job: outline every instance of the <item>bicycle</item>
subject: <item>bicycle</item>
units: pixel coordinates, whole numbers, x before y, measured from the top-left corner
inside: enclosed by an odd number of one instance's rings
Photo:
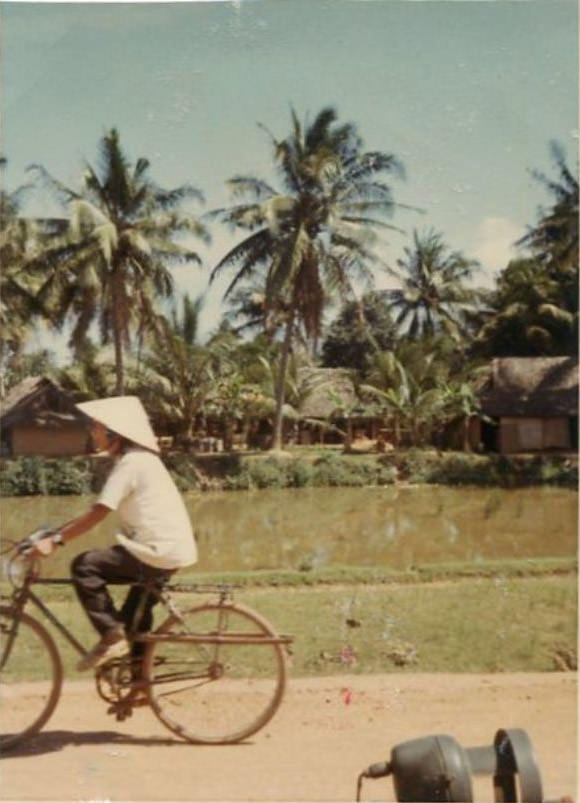
[[[278,710],[285,691],[287,674],[287,656],[292,637],[278,634],[264,618],[249,608],[234,601],[234,585],[166,583],[162,585],[148,582],[136,584],[156,596],[168,613],[167,618],[151,633],[138,633],[129,628],[128,642],[144,642],[144,656],[136,661],[129,656],[111,661],[94,670],[97,690],[118,720],[124,720],[135,707],[147,705],[171,732],[186,741],[198,744],[233,744],[248,738],[266,725]],[[31,545],[47,531],[40,531],[19,542],[9,544],[1,553],[10,555],[5,564],[12,587],[11,595],[2,595],[0,610],[0,697],[2,728],[10,731],[0,734],[0,750],[11,749],[38,732],[47,722],[56,708],[62,690],[63,666],[57,645],[45,627],[24,609],[31,603],[40,610],[82,657],[89,652],[32,589],[33,585],[73,585],[70,578],[41,578],[40,559],[30,557]],[[23,667],[33,670],[34,679],[44,679],[32,685],[32,698],[37,704],[33,712],[19,705],[14,683],[21,682]],[[174,597],[175,593],[211,594],[211,600],[180,611]],[[134,619],[138,622],[142,611],[138,608]]]

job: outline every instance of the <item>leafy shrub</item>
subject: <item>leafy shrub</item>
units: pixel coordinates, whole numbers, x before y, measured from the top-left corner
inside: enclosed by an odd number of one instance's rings
[[[377,467],[377,485],[386,485],[393,484],[397,480],[398,476],[398,472],[395,466],[381,466],[380,463]]]
[[[164,462],[172,477],[178,489],[183,492],[199,487],[199,480],[191,459],[186,453],[172,453],[164,457]]]
[[[378,461],[381,466],[395,469],[399,478],[407,481],[411,483],[423,483],[430,482],[434,468],[440,463],[440,455],[436,452],[416,448],[412,448],[405,451],[388,453],[380,457]]]
[[[90,493],[92,485],[92,473],[89,461],[83,458],[72,458],[50,459],[39,457],[26,457],[7,461],[3,465],[0,475],[0,494],[4,496],[53,495],[66,495]]]
[[[263,460],[260,459],[251,461],[247,464],[247,471],[250,479],[251,487],[262,488],[280,488],[286,486],[286,476],[283,463],[274,458],[268,458]]]
[[[23,459],[6,461],[3,465],[0,474],[0,492],[2,496],[24,496],[37,494],[41,493],[40,475],[38,467],[38,458],[25,458]]]
[[[427,482],[451,485],[497,485],[497,476],[492,464],[488,458],[477,455],[465,453],[443,453],[438,463],[430,467],[427,478]]]
[[[46,493],[52,495],[69,495],[90,493],[92,484],[92,474],[89,462],[85,459],[75,459],[71,460],[60,460],[48,461],[45,469]]]
[[[231,476],[226,476],[223,481],[223,490],[247,490],[251,489],[251,480],[248,472],[244,468],[239,474]]]
[[[286,470],[287,484],[291,487],[296,487],[298,488],[312,486],[314,471],[311,463],[299,459],[295,459],[287,463]]]
[[[358,487],[376,483],[376,470],[366,463],[355,463],[347,458],[333,454],[329,454],[322,457],[314,463],[314,469],[313,484],[319,486],[329,486],[333,487],[342,486]]]
[[[384,455],[378,462],[385,468],[396,468],[401,478],[413,483],[426,483],[452,485],[496,486],[507,488],[547,484],[577,487],[578,473],[576,462],[561,456],[538,455],[531,458],[527,456],[484,455],[462,452],[445,452],[437,453],[418,450],[410,450],[405,453]]]

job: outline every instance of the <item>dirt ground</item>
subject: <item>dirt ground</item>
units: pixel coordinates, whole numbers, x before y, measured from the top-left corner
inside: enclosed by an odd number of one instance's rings
[[[317,801],[354,801],[358,774],[371,763],[389,758],[391,747],[410,738],[448,732],[464,746],[490,744],[498,728],[518,727],[526,730],[534,746],[547,801],[568,795],[577,800],[577,676],[571,672],[546,674],[445,675],[395,674],[376,676],[350,676],[292,680],[281,709],[267,727],[245,744],[213,747],[188,745],[174,740],[148,708],[138,709],[126,722],[115,722],[87,682],[66,684],[60,704],[45,730],[19,751],[4,756],[0,765],[1,801],[100,801]],[[362,788],[362,801],[394,801],[392,779],[366,780]],[[475,785],[475,801],[494,800],[491,776],[478,776]]]

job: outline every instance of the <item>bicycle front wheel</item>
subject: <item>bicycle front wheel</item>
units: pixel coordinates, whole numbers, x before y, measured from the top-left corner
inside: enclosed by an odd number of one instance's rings
[[[40,730],[52,714],[57,704],[62,686],[62,666],[59,654],[53,640],[41,624],[23,612],[16,620],[12,609],[0,606],[0,751],[11,749]]]
[[[286,682],[286,653],[269,624],[257,614],[242,606],[230,604],[207,604],[185,611],[182,615],[184,621],[172,616],[156,631],[144,657],[145,678],[149,685],[149,702],[159,719],[175,734],[191,742],[209,744],[237,743],[255,733],[271,719],[281,702]]]

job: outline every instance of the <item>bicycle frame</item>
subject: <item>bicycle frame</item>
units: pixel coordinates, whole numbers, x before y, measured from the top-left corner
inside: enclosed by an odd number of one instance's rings
[[[22,587],[18,589],[9,597],[10,607],[14,609],[16,613],[15,620],[15,629],[17,629],[19,617],[30,601],[51,623],[78,653],[83,657],[87,655],[88,651],[48,607],[42,599],[30,589],[31,584],[48,585],[72,585],[72,581],[67,578],[26,578]],[[8,644],[8,653],[10,644]]]
[[[234,601],[234,584],[171,584],[149,581],[118,584],[143,589],[131,620],[126,627],[129,644],[143,643],[144,651],[135,650],[96,669],[95,678],[99,695],[109,704],[108,713],[114,714],[119,721],[124,720],[135,706],[148,705],[168,729],[187,741],[198,743],[234,743],[256,732],[270,720],[279,706],[286,684],[286,654],[293,637],[279,634],[254,611]],[[26,610],[29,603],[44,616],[80,656],[88,655],[88,650],[50,608],[50,600],[46,601],[31,586],[72,586],[72,578],[41,578],[37,566],[31,562],[20,576],[14,575],[12,593],[1,595],[7,621],[0,658],[0,669],[4,671],[17,647],[21,623],[25,630],[36,622]],[[234,698],[248,714],[242,723],[231,731],[220,713],[204,731],[204,716],[209,715],[208,698],[218,714],[223,690],[232,679],[238,684],[238,676],[231,674],[228,646],[236,650],[239,645],[254,645],[260,655],[267,655],[268,679],[264,694],[256,696],[252,668],[242,665],[241,682],[250,682],[249,695]],[[36,625],[56,668],[50,694],[38,717],[12,744],[41,728],[51,715],[58,700],[62,683],[62,668],[57,645],[37,620]],[[155,630],[144,632],[137,629],[152,593],[168,615]],[[202,700],[201,718],[192,720],[185,712],[185,720],[175,717],[175,711],[189,711],[189,704],[184,708],[175,707],[174,699],[192,692]],[[178,608],[173,592],[211,596],[192,607]],[[205,624],[204,615],[207,611],[213,620]],[[218,690],[207,693],[216,681]],[[190,616],[201,617],[192,625]],[[167,698],[172,698],[170,706],[166,707]]]
[[[81,656],[87,655],[88,651],[50,609],[40,597],[32,591],[30,585],[57,585],[72,586],[71,578],[42,578],[33,576],[26,578],[22,587],[16,590],[10,598],[11,605],[19,615],[30,601],[41,612]],[[144,588],[144,594],[135,612],[134,621],[138,621],[141,615],[147,593],[154,593],[158,599],[170,613],[179,619],[180,613],[170,596],[171,592],[209,593],[217,595],[219,603],[226,611],[228,602],[232,599],[233,586],[222,584],[213,585],[207,584],[173,584],[162,589],[154,582],[127,584]],[[202,634],[174,635],[170,637],[164,634],[148,633],[137,634],[130,630],[129,637],[133,640],[144,642],[169,640],[194,643],[229,644],[249,644],[253,643],[266,644],[289,644],[290,638],[282,636],[266,638],[249,634],[231,635],[214,634],[210,637]]]
[[[84,647],[69,629],[58,618],[38,595],[31,590],[31,585],[58,585],[69,586],[73,584],[71,578],[42,578],[30,572],[25,578],[21,587],[15,589],[12,595],[8,599],[10,605],[16,612],[14,633],[10,636],[2,663],[4,663],[10,652],[10,646],[17,630],[17,624],[19,617],[29,602],[33,603],[78,653],[83,657],[88,654],[88,649]],[[143,587],[144,593],[135,612],[133,622],[139,621],[145,602],[145,598],[148,593],[155,593],[159,601],[164,602],[166,608],[176,615],[176,611],[170,600],[165,599],[160,591],[159,586],[153,582],[133,583],[132,585]],[[132,630],[128,633],[130,637],[135,635]]]

